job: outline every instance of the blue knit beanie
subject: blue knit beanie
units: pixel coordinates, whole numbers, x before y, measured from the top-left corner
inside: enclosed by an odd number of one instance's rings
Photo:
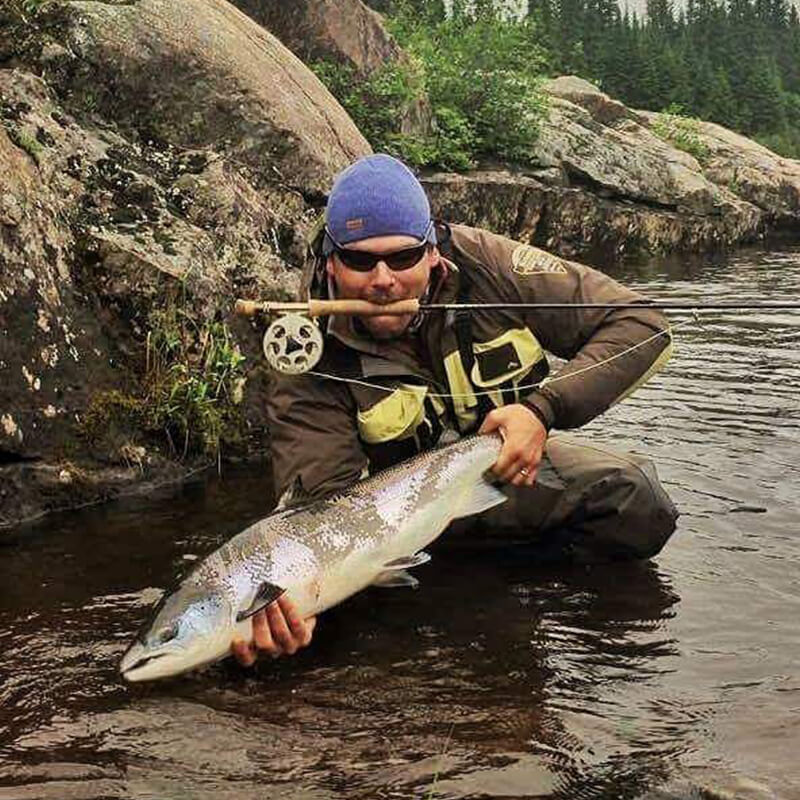
[[[408,167],[400,161],[386,154],[376,154],[361,158],[342,171],[335,180],[328,199],[326,210],[326,226],[328,235],[336,244],[343,245],[373,237],[391,235],[406,235],[435,244],[436,237],[431,218],[429,202],[422,186]]]

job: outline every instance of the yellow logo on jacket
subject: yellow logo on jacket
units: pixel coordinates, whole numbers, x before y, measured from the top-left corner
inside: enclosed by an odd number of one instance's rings
[[[519,245],[513,252],[511,258],[512,270],[517,274],[525,277],[540,274],[566,274],[566,268],[559,258],[545,251],[529,245]]]

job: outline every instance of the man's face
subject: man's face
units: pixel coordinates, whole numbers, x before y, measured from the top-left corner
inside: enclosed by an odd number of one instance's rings
[[[431,269],[440,260],[436,247],[429,247],[416,265],[406,269],[397,271],[391,270],[384,261],[378,261],[374,268],[367,272],[358,271],[345,265],[334,252],[327,260],[327,271],[334,281],[337,297],[364,300],[378,304],[385,304],[401,300],[421,297],[428,285]],[[399,337],[404,333],[413,318],[411,314],[399,316],[390,315],[361,317],[362,324],[374,339],[383,340]],[[410,236],[400,235],[390,235],[370,238],[347,245],[348,249],[380,254],[388,254],[418,245],[419,241]]]

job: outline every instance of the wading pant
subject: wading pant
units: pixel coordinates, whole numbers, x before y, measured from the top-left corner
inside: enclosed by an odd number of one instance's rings
[[[508,540],[521,545],[536,559],[586,562],[648,558],[658,553],[675,529],[678,512],[661,485],[651,462],[640,456],[615,452],[566,435],[556,435],[548,440],[545,455],[534,488],[503,486],[502,490],[509,498],[507,502],[484,513],[469,523],[469,533]]]

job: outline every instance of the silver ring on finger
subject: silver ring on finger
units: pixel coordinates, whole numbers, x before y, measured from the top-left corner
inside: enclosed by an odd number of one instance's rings
[[[519,474],[523,476],[527,477],[529,473],[529,470],[525,467],[524,467],[519,470]]]

